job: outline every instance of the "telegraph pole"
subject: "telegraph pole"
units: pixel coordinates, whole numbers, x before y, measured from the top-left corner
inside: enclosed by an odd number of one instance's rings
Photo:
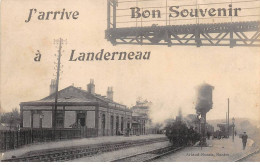
[[[228,112],[226,112],[226,122],[225,120],[226,126],[225,131],[227,131],[226,128],[228,128]]]
[[[54,40],[54,44],[58,44],[59,45],[58,50],[58,55],[57,62],[58,60],[57,66],[56,77],[55,92],[55,100],[54,105],[53,120],[53,124],[52,122],[54,130],[53,136],[53,140],[55,140],[56,126],[56,118],[57,110],[58,94],[59,83],[60,75],[60,62],[62,54],[61,52],[62,48],[62,44],[63,45],[65,40],[60,38],[61,39]]]
[[[226,122],[225,120],[227,126],[227,117],[228,119],[227,115],[227,111],[226,114]]]

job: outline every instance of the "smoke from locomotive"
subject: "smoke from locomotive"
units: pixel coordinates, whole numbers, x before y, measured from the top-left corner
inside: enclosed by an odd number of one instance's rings
[[[207,113],[210,109],[212,109],[213,102],[212,99],[212,92],[214,88],[214,87],[208,84],[203,84],[197,87],[197,98],[196,105],[195,109],[197,110],[197,114]]]

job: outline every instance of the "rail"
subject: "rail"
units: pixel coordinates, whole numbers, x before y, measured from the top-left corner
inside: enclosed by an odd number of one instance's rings
[[[260,153],[260,149],[258,147],[258,149],[250,153],[243,157],[236,160],[234,161],[237,162],[241,162],[254,155]]]
[[[36,162],[63,161],[67,161],[75,159],[84,157],[91,156],[105,152],[115,151],[118,150],[132,147],[139,146],[166,141],[169,140],[165,137],[166,138],[160,138],[150,139],[140,140],[128,141],[113,143],[107,143],[91,145],[73,147],[61,148],[46,150],[41,150],[27,153],[27,154],[14,158],[2,160],[4,162]]]
[[[133,155],[118,159],[112,161],[115,162],[149,162],[164,156],[175,152],[185,147],[178,147],[168,146],[166,147],[160,148],[145,152]]]

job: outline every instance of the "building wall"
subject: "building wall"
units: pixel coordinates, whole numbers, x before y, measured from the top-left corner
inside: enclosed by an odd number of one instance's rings
[[[133,129],[132,127],[133,133],[134,134],[144,135],[148,133],[147,130],[148,130],[147,127],[147,118],[143,118],[142,116],[135,116],[134,115],[133,120],[138,123],[134,124]]]
[[[111,135],[115,136],[117,131],[116,128],[116,122],[117,117],[119,118],[118,129],[119,132],[124,134],[126,132],[127,122],[128,120],[130,124],[131,122],[131,112],[129,117],[129,114],[125,113],[125,111],[118,110],[107,108],[109,109],[101,107],[100,109],[99,107],[99,116],[98,120],[99,124],[98,129],[99,130],[98,133],[99,136],[113,136]],[[102,121],[102,117],[103,113],[105,116],[105,126],[104,135],[103,134]],[[111,130],[111,116],[113,116],[113,130]],[[123,131],[121,131],[121,121],[122,121],[121,117],[123,117]]]
[[[63,125],[64,128],[70,128],[73,124],[77,123],[77,113],[85,113],[86,115],[85,121],[87,129],[98,129],[98,136],[111,136],[111,135],[115,136],[117,131],[116,130],[116,119],[118,115],[119,121],[118,126],[118,130],[120,133],[126,133],[127,123],[129,121],[131,129],[131,112],[126,112],[121,110],[110,108],[94,106],[58,106],[58,110],[64,112]],[[26,128],[31,128],[32,125],[34,129],[35,128],[40,128],[42,123],[42,128],[52,128],[52,115],[53,111],[51,110],[55,107],[49,106],[26,106],[31,109],[22,109],[23,127]],[[105,128],[104,133],[102,127],[102,117],[103,113],[105,116]],[[114,118],[113,123],[113,130],[111,130],[111,116],[115,117]],[[122,116],[123,118],[123,132],[121,130],[121,126]],[[44,114],[42,120],[40,118],[40,114]],[[33,114],[32,116],[32,112],[34,112]]]
[[[34,129],[35,128],[40,128],[41,126],[40,116],[41,112],[43,114],[42,123],[42,128],[51,128],[52,126],[52,112],[50,111],[38,111],[24,110],[23,113],[23,127],[26,128],[31,128],[32,125]]]
[[[105,113],[99,112],[98,115],[98,124],[99,122],[98,127],[98,136],[102,136],[102,132],[103,134],[102,130],[103,132],[102,127],[102,115]]]
[[[76,117],[77,119],[76,112],[77,111],[65,111],[64,122],[64,128],[72,128],[70,126],[74,124],[75,122],[76,124]]]
[[[122,115],[119,115],[119,130],[121,133],[121,119]]]
[[[95,115],[96,112],[94,111],[87,111],[87,120],[86,124],[87,128],[95,128],[96,124],[95,126],[95,118],[96,120]]]
[[[26,128],[31,128],[31,111],[23,111],[23,127]]]
[[[99,110],[98,115],[98,136],[107,136],[107,132],[108,134],[107,129],[107,108],[102,107],[98,107],[98,112]],[[102,120],[102,116],[105,115],[105,127],[103,131]]]
[[[36,113],[33,113],[33,128],[40,128],[40,114]]]
[[[107,134],[109,137],[110,133],[110,117],[111,115],[109,111],[107,111],[106,116],[106,126]]]
[[[42,111],[43,115],[42,124],[42,128],[52,128],[52,111]]]
[[[114,120],[113,125],[113,133],[114,137],[116,134],[116,113],[114,111],[113,115],[114,119],[113,122]]]

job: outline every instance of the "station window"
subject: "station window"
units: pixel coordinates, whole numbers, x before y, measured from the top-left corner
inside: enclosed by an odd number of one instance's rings
[[[64,126],[64,113],[60,111],[57,111],[56,114],[56,127],[59,128],[63,128]]]

